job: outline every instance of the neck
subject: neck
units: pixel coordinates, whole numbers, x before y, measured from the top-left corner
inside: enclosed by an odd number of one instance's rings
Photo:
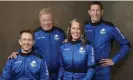
[[[72,39],[72,41],[79,41],[81,39]]]
[[[72,40],[71,43],[72,45],[80,43],[80,42],[79,38],[78,40]]]
[[[42,28],[46,33],[50,33],[54,28],[54,25],[50,30],[46,30]]]
[[[97,23],[101,21],[99,20],[97,21],[91,20],[92,23]]]
[[[102,20],[103,19],[101,19],[97,21],[92,21],[91,19],[90,23],[94,26],[98,26],[97,25],[101,24]]]
[[[31,49],[27,51],[22,49],[22,51],[21,49],[22,53],[27,54],[32,51],[31,50]]]

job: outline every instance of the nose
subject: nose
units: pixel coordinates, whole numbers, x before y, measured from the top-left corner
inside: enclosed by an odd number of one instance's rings
[[[94,10],[94,14],[96,15],[97,14],[97,10]]]
[[[47,21],[46,19],[45,24],[48,24],[48,20]]]
[[[78,33],[78,29],[76,29],[75,28],[74,33]]]
[[[28,40],[27,41],[26,39],[25,44],[28,44]]]
[[[78,29],[76,29],[76,34],[78,31]]]

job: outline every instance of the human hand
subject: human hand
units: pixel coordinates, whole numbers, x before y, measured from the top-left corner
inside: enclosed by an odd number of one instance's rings
[[[102,64],[100,65],[104,67],[109,66],[113,66],[114,65],[114,61],[113,63],[112,59],[101,59],[99,63]]]
[[[12,53],[8,58],[8,59],[11,58],[16,58],[18,53],[19,52],[12,52]]]

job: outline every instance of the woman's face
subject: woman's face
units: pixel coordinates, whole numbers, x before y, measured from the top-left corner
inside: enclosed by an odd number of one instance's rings
[[[70,31],[72,37],[72,41],[75,41],[80,39],[81,31],[80,27],[80,23],[75,21],[73,21],[71,26]]]

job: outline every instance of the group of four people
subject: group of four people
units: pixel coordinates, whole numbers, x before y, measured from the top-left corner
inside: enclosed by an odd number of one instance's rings
[[[6,80],[60,80],[109,80],[111,79],[110,74],[110,66],[111,66],[119,62],[128,52],[130,48],[130,44],[129,42],[123,35],[117,27],[110,22],[109,22],[102,20],[103,10],[103,6],[98,2],[92,2],[88,10],[88,14],[90,15],[90,20],[85,23],[84,27],[78,19],[73,19],[70,23],[68,27],[67,33],[67,37],[65,37],[65,34],[63,30],[53,25],[53,13],[51,9],[49,8],[45,8],[40,11],[39,16],[40,23],[40,27],[35,30],[33,35],[32,37],[32,32],[29,30],[22,31],[20,35],[19,44],[21,45],[21,49],[17,52],[12,53],[11,57],[9,58],[16,57],[18,58],[9,59],[3,71],[1,79]],[[120,45],[120,51],[112,58],[110,58],[111,46],[111,44],[112,40],[116,40]]]

